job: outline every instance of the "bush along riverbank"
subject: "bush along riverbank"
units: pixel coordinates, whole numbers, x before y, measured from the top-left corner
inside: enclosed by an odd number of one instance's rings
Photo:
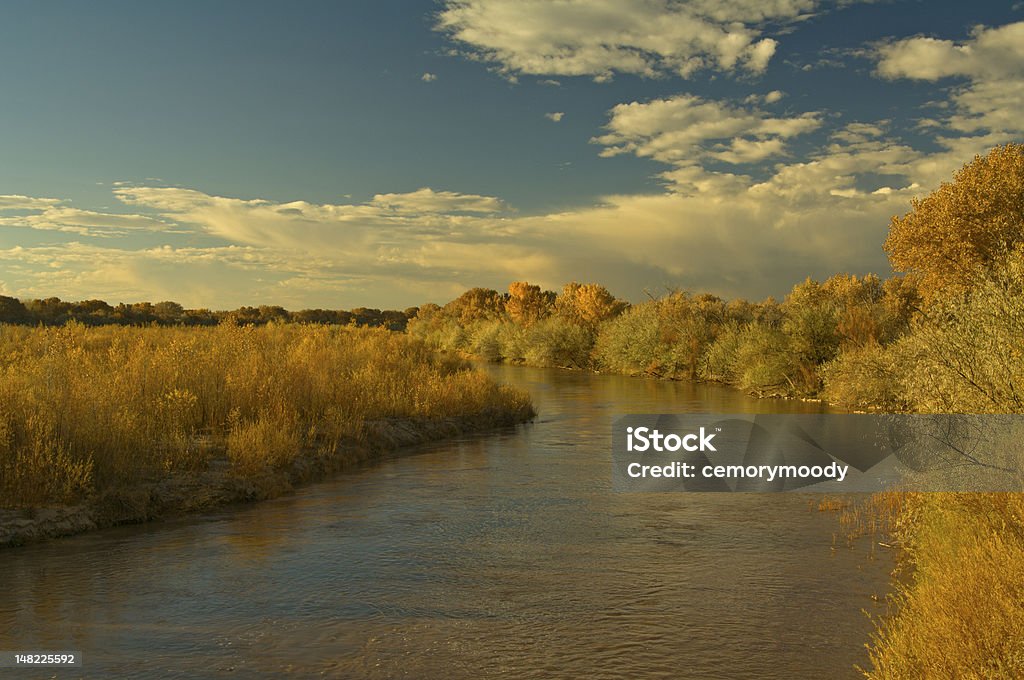
[[[820,398],[839,407],[890,412],[949,413],[1024,413],[1024,144],[1007,144],[975,158],[929,196],[914,200],[908,213],[893,218],[884,247],[898,275],[883,281],[875,276],[838,275],[821,282],[809,279],[795,286],[780,304],[770,298],[758,303],[676,292],[629,307],[598,285],[569,284],[559,295],[522,282],[512,284],[506,294],[476,288],[442,307],[424,305],[407,332],[435,346],[465,352],[490,360],[722,382],[757,395]],[[887,543],[900,546],[910,576],[896,584],[892,615],[881,622],[869,648],[874,666],[864,672],[870,678],[1024,678],[1024,508],[1021,494],[949,494],[933,493],[873,499],[874,526],[889,527]],[[1024,469],[1024,450],[1017,452]]]
[[[400,447],[528,420],[534,414],[527,394],[498,384],[460,360],[443,357],[413,338],[383,330],[274,324],[260,327],[169,328],[87,327],[73,323],[59,328],[0,327],[0,545],[12,545],[116,524],[146,521],[231,503],[272,497],[302,483]]]

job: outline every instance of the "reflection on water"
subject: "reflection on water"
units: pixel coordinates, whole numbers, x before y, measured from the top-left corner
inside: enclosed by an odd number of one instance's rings
[[[491,435],[425,447],[413,455],[383,461],[274,501],[169,524],[121,528],[0,553],[0,648],[75,649],[85,653],[83,671],[57,672],[57,677],[251,677],[479,678],[502,675],[518,678],[736,678],[855,677],[871,625],[861,610],[877,607],[869,596],[885,592],[890,564],[847,549],[831,550],[836,518],[808,510],[808,497],[797,494],[613,494],[610,490],[610,426],[614,416],[632,412],[807,412],[821,407],[797,402],[760,401],[717,387],[513,367],[490,367],[499,378],[530,389],[541,415],[536,423]]]

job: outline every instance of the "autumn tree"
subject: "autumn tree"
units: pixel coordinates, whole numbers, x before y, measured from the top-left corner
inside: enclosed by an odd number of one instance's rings
[[[499,317],[504,310],[504,297],[495,290],[477,287],[468,290],[460,296],[445,305],[443,309],[446,316],[455,320],[464,325],[479,320],[493,319]]]
[[[903,216],[893,216],[884,247],[895,270],[920,274],[920,292],[927,302],[968,289],[982,276],[1000,267],[1010,253],[1024,245],[1024,144],[1009,144],[992,149],[985,157],[977,156],[956,173],[953,181],[944,183],[926,198],[912,200],[912,210]]]
[[[575,281],[565,285],[562,292],[556,299],[555,308],[558,315],[578,325],[594,329],[600,322],[614,317],[621,313],[627,306],[625,302],[616,299],[605,287],[598,284],[580,284]]]
[[[505,309],[509,316],[514,322],[528,326],[533,324],[540,320],[550,316],[555,299],[555,293],[551,291],[542,291],[541,287],[524,281],[517,281],[509,285],[508,294],[505,304]]]
[[[287,323],[290,319],[290,315],[288,311],[282,307],[277,305],[261,305],[258,307],[260,319],[262,323]]]
[[[838,312],[836,301],[827,288],[817,281],[808,277],[805,281],[795,285],[782,304],[782,308],[785,315],[781,328],[787,337],[796,356],[809,368],[821,363],[834,357],[839,348],[840,338],[837,328]]]

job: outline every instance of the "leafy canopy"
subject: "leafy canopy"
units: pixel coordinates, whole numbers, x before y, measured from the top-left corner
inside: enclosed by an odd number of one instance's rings
[[[1024,144],[1007,144],[993,149],[985,157],[977,156],[956,173],[953,181],[944,183],[926,198],[912,200],[912,210],[903,216],[893,216],[885,247],[894,268],[899,271],[912,272],[919,276],[920,292],[927,302],[947,298],[972,287],[976,281],[1001,267],[1007,256],[1024,244]]]

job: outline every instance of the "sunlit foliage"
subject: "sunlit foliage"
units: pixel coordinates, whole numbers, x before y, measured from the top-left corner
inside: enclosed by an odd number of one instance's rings
[[[441,357],[416,339],[383,330],[287,325],[178,328],[87,327],[73,322],[60,328],[31,328],[0,325],[0,507],[69,502],[105,488],[159,479],[170,474],[203,470],[217,457],[226,455],[238,473],[283,466],[307,452],[329,455],[341,441],[361,441],[366,422],[387,419],[443,419],[454,416],[513,421],[530,408],[525,394],[497,384],[459,359]]]
[[[963,292],[977,278],[998,269],[1007,256],[1024,243],[1024,144],[1008,144],[994,149],[984,156],[977,156],[957,173],[953,181],[944,183],[926,198],[913,200],[912,210],[903,216],[893,218],[885,248],[894,267],[899,271],[914,272],[920,274],[920,290],[928,301]]]

